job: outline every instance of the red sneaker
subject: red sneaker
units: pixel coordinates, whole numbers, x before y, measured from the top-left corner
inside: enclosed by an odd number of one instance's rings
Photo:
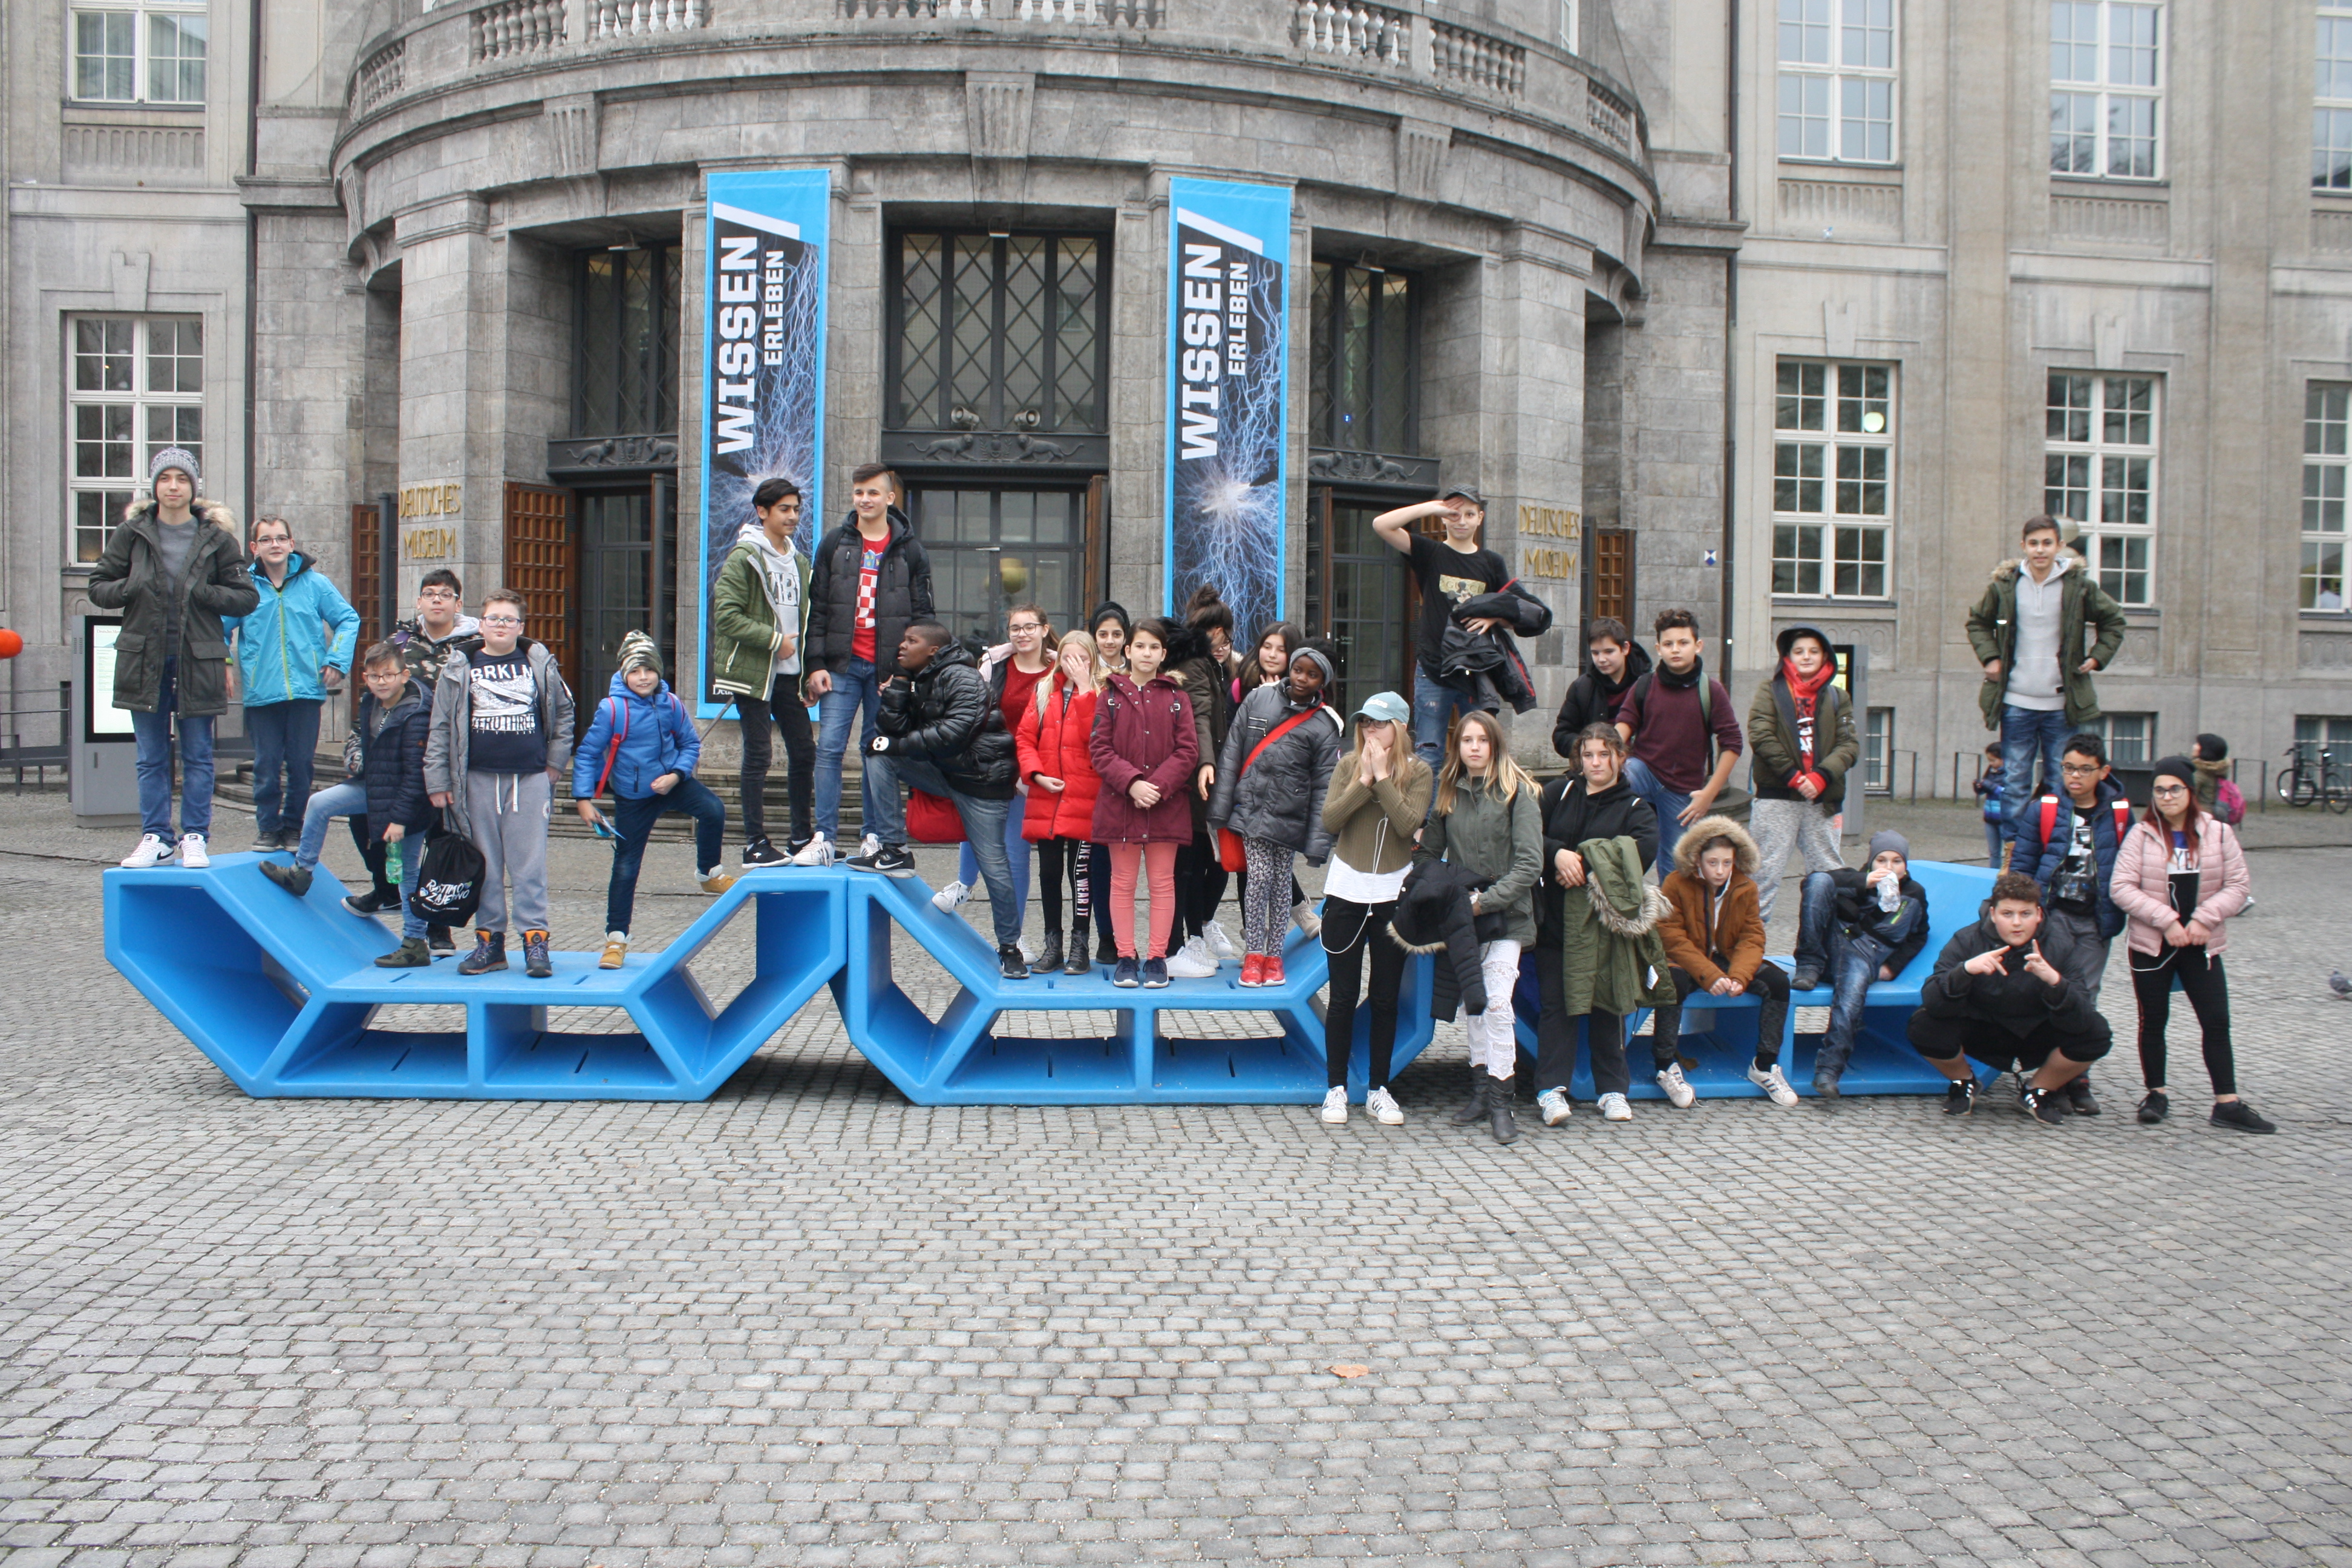
[[[1243,956],[1239,984],[1244,986],[1256,986],[1263,984],[1263,969],[1266,961],[1261,954],[1246,953]]]
[[[1285,984],[1284,961],[1280,954],[1266,956],[1263,961],[1260,972],[1260,984],[1267,986],[1277,986]]]

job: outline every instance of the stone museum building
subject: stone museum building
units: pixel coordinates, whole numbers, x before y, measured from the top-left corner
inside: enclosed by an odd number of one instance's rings
[[[1009,603],[1034,596],[1065,626],[1103,597],[1156,612],[1163,596],[1171,179],[1272,184],[1291,193],[1285,605],[1341,646],[1349,697],[1412,680],[1411,586],[1370,518],[1460,480],[1490,499],[1486,538],[1560,614],[1535,660],[1547,705],[1574,673],[1582,620],[1691,605],[1743,705],[1779,626],[1809,620],[1866,655],[1873,787],[1947,794],[1986,741],[1962,617],[2032,512],[2059,514],[2132,628],[2101,690],[2115,753],[2143,761],[2218,730],[2250,761],[2305,740],[2352,746],[2352,638],[2343,574],[2352,432],[2352,5],[2298,0],[12,0],[0,16],[7,204],[0,248],[0,527],[13,710],[56,701],[95,560],[162,445],[194,447],[207,492],[247,516],[281,513],[378,629],[433,566],[520,588],[579,687],[601,690],[625,629],[646,626],[693,668],[703,426],[706,180],[723,172],[817,168],[831,178],[822,480],[835,521],[856,463],[892,462],[959,630],[1000,630]],[[1519,750],[1549,761],[1549,711],[1519,722]]]

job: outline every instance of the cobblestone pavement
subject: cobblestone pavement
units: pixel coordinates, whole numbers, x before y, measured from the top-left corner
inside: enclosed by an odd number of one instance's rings
[[[2232,929],[2238,1031],[2248,1096],[2283,1124],[2274,1139],[2130,1121],[2139,1075],[2127,1047],[2099,1070],[2109,1113],[2045,1131],[2000,1100],[1955,1124],[1925,1100],[1714,1104],[1605,1127],[1588,1110],[1505,1149],[1446,1123],[1464,1061],[1456,1028],[1401,1081],[1408,1125],[1323,1127],[1309,1108],[915,1109],[854,1054],[824,997],[706,1105],[247,1101],[105,965],[96,876],[125,836],[76,831],[56,795],[0,800],[0,923],[12,976],[0,999],[0,1552],[8,1564],[948,1563],[1300,1559],[1445,1563],[2352,1563],[2351,1262],[2344,1242],[2352,1151],[2340,1053],[2352,1014],[2324,984],[2345,953],[2347,849],[2255,852],[2260,909]],[[657,942],[693,916],[686,851],[658,847],[648,866],[639,936]],[[558,846],[558,935],[584,946],[601,898],[602,851]],[[2193,1043],[2176,1022],[2177,1084],[2201,1082]]]

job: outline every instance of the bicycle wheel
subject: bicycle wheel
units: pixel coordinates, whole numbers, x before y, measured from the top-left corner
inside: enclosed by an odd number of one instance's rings
[[[2331,775],[2322,794],[2327,808],[2340,815],[2352,811],[2352,781],[2341,775]]]
[[[2276,786],[2278,796],[2291,807],[2302,808],[2312,805],[2320,798],[2319,780],[2315,770],[2299,765],[2277,776]]]

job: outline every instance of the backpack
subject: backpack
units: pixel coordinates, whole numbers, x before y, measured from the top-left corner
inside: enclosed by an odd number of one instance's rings
[[[2051,844],[2061,797],[2055,794],[2047,794],[2041,797],[2040,843],[2045,848]],[[2121,845],[2131,827],[2131,806],[2127,800],[2120,797],[2109,803],[2113,812],[2117,846]]]
[[[444,830],[432,836],[420,868],[418,889],[410,901],[411,910],[435,924],[456,927],[468,925],[478,910],[487,869],[486,858],[466,836]]]
[[[1727,781],[1712,804],[1711,812],[1744,825],[1748,822],[1753,799],[1752,794]],[[1711,775],[1720,749],[1712,732],[1712,678],[1702,678],[1697,686],[1703,725],[1709,733],[1708,770]],[[1646,702],[1654,679],[1654,670],[1638,677],[1628,695],[1628,701],[1646,709]]]
[[[2214,815],[2225,824],[2234,826],[2242,823],[2246,808],[2245,798],[2231,780],[2225,778],[2218,780]]]

